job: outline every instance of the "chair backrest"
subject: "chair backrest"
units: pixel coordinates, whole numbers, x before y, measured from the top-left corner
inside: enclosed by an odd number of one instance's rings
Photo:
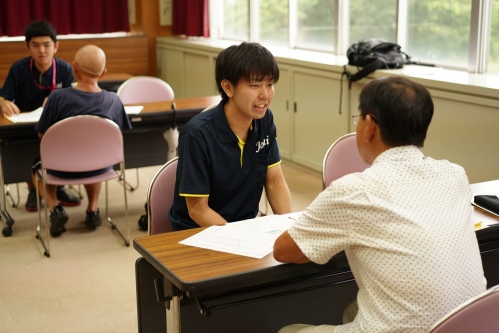
[[[124,161],[123,142],[122,132],[117,124],[108,119],[96,116],[86,115],[81,115],[67,118],[52,125],[45,133],[42,138],[40,146],[40,155],[43,168],[61,171],[72,172],[81,172],[102,169],[120,163]]]
[[[327,188],[331,182],[350,173],[363,171],[370,166],[363,161],[358,151],[356,140],[356,133],[354,132],[342,136],[332,144],[326,153],[323,162],[323,173],[322,177],[323,181],[323,189]]]
[[[174,191],[176,180],[176,174],[178,157],[175,157],[162,166],[154,176],[150,184],[147,197],[148,217],[148,229],[150,235],[168,232],[172,231],[172,224],[169,215],[169,211],[173,203],[174,195]]]
[[[431,327],[428,333],[495,333],[499,332],[499,284],[497,286],[490,288],[480,295],[462,304],[441,319]]]
[[[159,78],[150,76],[135,76],[125,81],[118,89],[117,94],[119,97],[123,104],[135,104],[149,102],[154,102],[165,101],[174,99],[174,94],[173,90],[169,84]]]

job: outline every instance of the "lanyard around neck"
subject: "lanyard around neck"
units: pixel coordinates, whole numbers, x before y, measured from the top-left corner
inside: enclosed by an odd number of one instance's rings
[[[34,60],[33,57],[30,60],[30,72],[32,76],[34,82],[37,87],[41,89],[50,89],[51,93],[56,87],[56,63],[54,58],[52,58],[52,67],[53,71],[52,76],[52,84],[50,87],[46,87],[39,84],[35,78],[32,71],[33,63]]]

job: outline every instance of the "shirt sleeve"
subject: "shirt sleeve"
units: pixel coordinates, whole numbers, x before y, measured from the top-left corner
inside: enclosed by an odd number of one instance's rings
[[[206,144],[201,139],[196,137],[191,134],[181,135],[179,142],[179,160],[177,170],[177,174],[179,182],[179,194],[185,196],[193,195],[194,196],[205,196],[209,195],[210,191],[209,158],[208,157]]]
[[[132,126],[129,118],[127,114],[126,113],[124,106],[119,98],[116,93],[112,92],[108,92],[106,93],[112,95],[113,101],[113,105],[118,111],[117,111],[113,120],[116,124],[117,123],[121,130],[127,130],[132,128]]]
[[[1,97],[6,100],[13,101],[15,100],[16,92],[18,88],[18,83],[15,79],[15,75],[13,67],[11,67],[8,74],[3,86],[0,90],[0,97]]]
[[[57,110],[56,105],[57,107],[57,102],[55,101],[57,93],[53,92],[49,96],[43,110],[39,120],[35,126],[35,130],[39,133],[44,134],[48,129],[52,125],[57,122],[56,118]]]
[[[350,245],[351,239],[351,234],[354,222],[349,216],[348,212],[349,200],[349,196],[343,193],[332,185],[318,195],[311,204],[288,230],[289,234],[307,258],[316,263],[321,264],[325,264],[335,255],[344,250]]]

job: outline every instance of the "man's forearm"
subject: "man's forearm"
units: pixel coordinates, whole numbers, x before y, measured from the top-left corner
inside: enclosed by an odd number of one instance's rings
[[[271,207],[274,214],[286,214],[292,212],[292,208],[291,197],[289,189],[285,181],[280,181],[275,183],[270,186],[266,186],[266,195]]]
[[[200,226],[224,225],[228,223],[222,216],[209,207],[207,197],[203,198],[190,197],[186,197],[186,201],[190,218]]]

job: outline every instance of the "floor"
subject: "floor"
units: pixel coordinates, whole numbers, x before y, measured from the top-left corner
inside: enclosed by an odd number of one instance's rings
[[[68,231],[58,238],[50,238],[51,257],[43,257],[43,249],[35,235],[39,214],[25,212],[24,205],[27,195],[26,184],[19,184],[20,207],[12,208],[10,198],[7,202],[7,209],[15,221],[12,237],[0,237],[0,333],[55,332],[137,332],[134,262],[139,256],[131,244],[128,248],[104,220],[102,226],[93,231],[88,230],[83,223],[86,201],[80,206],[66,209],[70,217],[66,226]],[[322,189],[321,174],[294,166],[285,160],[282,167],[292,195],[294,212],[303,210]],[[139,216],[143,214],[148,185],[159,166],[138,169],[140,184],[135,191],[127,191],[131,239],[147,234],[140,230],[137,223]],[[122,203],[123,187],[119,181],[109,182],[110,196],[110,215],[122,231],[126,230],[125,216]],[[128,170],[127,178],[134,186],[136,182],[135,170]],[[17,185],[9,185],[9,191],[17,202]],[[101,214],[104,214],[105,196],[103,190],[100,199]],[[0,229],[6,227],[3,218],[0,222]]]

